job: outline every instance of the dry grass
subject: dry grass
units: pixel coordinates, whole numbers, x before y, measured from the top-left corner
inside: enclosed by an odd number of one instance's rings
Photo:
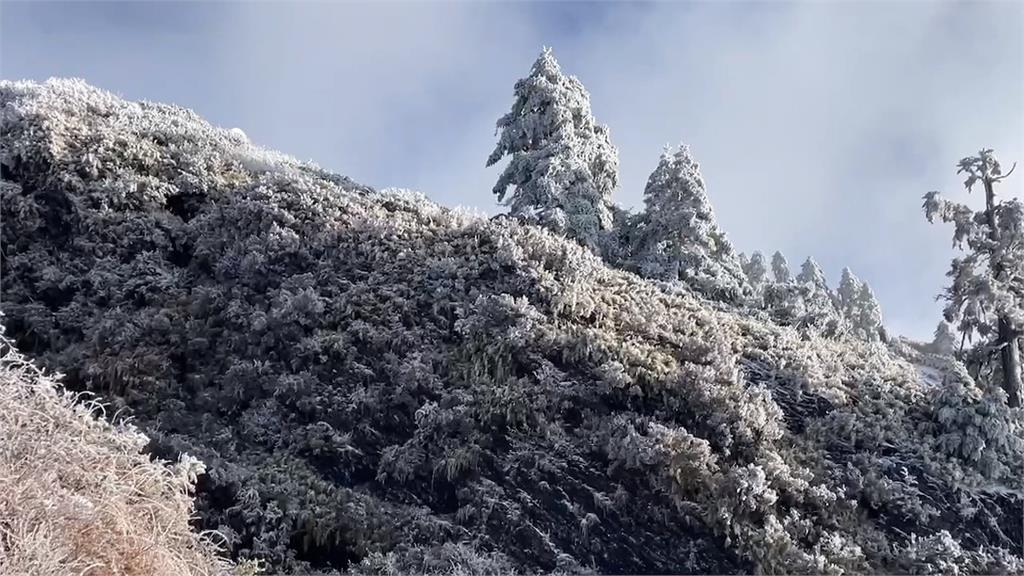
[[[0,335],[0,575],[209,575],[230,573],[231,565],[217,556],[217,549],[211,540],[192,531],[188,522],[194,507],[189,492],[202,465],[187,457],[173,466],[151,462],[142,451],[147,438],[129,424],[112,425],[95,416],[100,404],[80,401],[11,348],[8,341]]]

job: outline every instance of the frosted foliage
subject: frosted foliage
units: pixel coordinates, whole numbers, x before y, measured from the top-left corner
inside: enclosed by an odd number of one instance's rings
[[[489,167],[508,155],[512,157],[492,190],[508,207],[512,215],[544,226],[572,238],[593,249],[601,245],[602,232],[611,228],[613,219],[611,196],[618,183],[618,152],[611,142],[607,127],[596,123],[592,115],[588,93],[578,79],[563,74],[550,49],[545,49],[535,62],[529,76],[515,83],[513,109],[496,122],[500,140],[486,162]]]
[[[638,258],[640,271],[646,276],[666,280],[680,280],[707,296],[722,300],[736,300],[744,293],[746,281],[739,260],[726,236],[717,225],[714,214],[698,164],[693,158],[687,146],[683,145],[676,149],[668,148],[663,154],[657,167],[648,179],[644,195],[645,207],[641,245]]]
[[[776,283],[788,283],[792,281],[792,274],[787,260],[783,254],[779,251],[776,251],[773,256],[771,263],[773,276]]]
[[[836,295],[836,303],[841,314],[847,323],[850,334],[855,337],[870,342],[879,340],[882,326],[881,310],[878,302],[868,284],[856,277],[849,268],[844,268],[839,286]]]
[[[195,528],[218,530],[232,557],[259,558],[269,574],[727,574],[1022,573],[1020,413],[998,404],[999,391],[981,393],[966,379],[937,396],[915,367],[882,347],[780,326],[753,314],[610,267],[580,244],[511,218],[489,219],[446,209],[415,193],[393,190],[382,193],[303,163],[268,172],[238,159],[239,143],[186,109],[128,102],[86,85],[57,80],[45,84],[0,82],[0,119],[3,313],[12,343],[50,369],[63,371],[69,389],[99,392],[149,436],[152,455],[170,462],[190,453],[207,465],[196,486]],[[784,285],[828,298],[827,285]],[[0,566],[11,529],[0,520]],[[51,432],[50,419],[26,415]],[[0,467],[0,480],[18,475]],[[53,513],[41,496],[38,511]],[[182,476],[198,471],[183,462]]]
[[[1021,407],[1024,394],[1021,372],[1019,341],[1024,325],[1024,207],[1015,197],[1005,201],[997,197],[996,188],[1012,171],[1004,173],[992,150],[984,149],[978,155],[961,159],[958,172],[967,176],[964,183],[969,193],[980,180],[985,197],[985,209],[976,212],[966,205],[945,200],[936,191],[925,194],[923,207],[930,222],[937,218],[954,224],[953,245],[964,253],[953,259],[947,275],[952,281],[943,294],[946,304],[944,315],[946,320],[956,323],[961,333],[970,340],[977,333],[983,340],[973,352],[979,356],[978,365],[992,364],[986,356],[999,356],[999,376],[1011,407]]]
[[[852,316],[848,317],[854,336],[867,341],[876,341],[880,339],[882,324],[882,315],[880,306],[873,292],[868,284],[863,283],[857,294]]]
[[[954,224],[953,245],[963,251],[963,255],[953,259],[948,275],[952,282],[943,295],[947,304],[944,311],[945,318],[970,336],[976,333],[985,338],[995,337],[997,318],[1005,317],[1016,332],[1024,328],[1024,208],[1016,198],[994,203],[991,223],[985,210],[976,211],[967,205],[943,199],[937,191],[925,194],[923,208],[930,223],[939,220]],[[983,178],[1003,178],[1001,166],[991,150],[985,149],[975,156],[965,158],[959,162],[959,172],[967,175],[964,185],[970,190]],[[998,238],[993,240],[993,227]]]
[[[934,333],[934,338],[932,344],[933,351],[937,353],[949,355],[953,353],[957,344],[956,339],[953,333],[952,325],[946,321],[940,321]]]
[[[863,284],[861,280],[855,276],[849,268],[844,268],[842,274],[837,293],[838,300],[841,312],[848,317],[854,316],[858,298]]]
[[[796,277],[798,282],[806,284],[810,284],[816,288],[827,292],[827,282],[824,274],[819,265],[809,256],[802,265],[800,274]]]
[[[838,299],[829,288],[824,274],[820,267],[810,256],[803,264],[800,273],[797,277],[797,282],[800,287],[804,308],[804,315],[801,319],[801,325],[811,328],[825,335],[837,335],[845,330],[843,317],[837,305]]]
[[[768,280],[768,270],[764,256],[760,251],[754,251],[750,257],[744,268],[745,274],[751,286],[757,289],[762,288]]]

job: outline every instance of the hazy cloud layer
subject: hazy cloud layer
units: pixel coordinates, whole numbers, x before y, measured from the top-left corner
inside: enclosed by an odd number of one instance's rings
[[[494,143],[494,121],[510,107],[513,81],[526,74],[541,45],[551,45],[565,70],[580,77],[591,93],[594,111],[620,149],[622,174],[621,203],[639,207],[644,183],[665,143],[688,142],[701,162],[720,221],[740,250],[784,250],[794,267],[809,253],[819,260],[834,281],[845,264],[876,288],[891,330],[920,337],[929,335],[940,315],[933,297],[940,290],[951,254],[948,228],[926,223],[920,209],[920,195],[934,188],[962,196],[954,162],[982,146],[995,147],[1005,161],[1024,160],[1024,3],[926,2],[567,4],[537,3],[307,3],[55,4],[6,2],[0,8],[0,74],[5,78],[79,77],[128,97],[173,102],[193,108],[217,124],[242,127],[255,142],[299,156],[373,185],[418,188],[441,203],[497,210],[489,191],[499,171],[482,167]],[[1007,181],[1006,194],[1022,190],[1020,178]]]

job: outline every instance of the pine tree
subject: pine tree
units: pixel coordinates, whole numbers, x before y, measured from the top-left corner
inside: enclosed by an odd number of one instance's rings
[[[515,84],[515,98],[511,111],[497,121],[499,140],[486,165],[492,166],[506,156],[511,156],[511,161],[502,173],[493,189],[499,200],[510,206],[510,215],[551,228],[593,249],[599,248],[602,232],[612,228],[613,218],[611,196],[618,183],[618,152],[611,142],[607,127],[597,124],[592,115],[588,93],[578,79],[563,74],[550,49],[545,48],[533,65],[530,75]]]
[[[943,199],[935,191],[925,194],[923,208],[929,221],[933,222],[936,217],[955,226],[953,245],[965,251],[965,256],[953,259],[948,275],[953,281],[943,294],[946,304],[944,315],[947,320],[956,323],[960,331],[968,338],[975,332],[988,341],[988,345],[1000,354],[1003,384],[1010,407],[1021,406],[1022,388],[1020,368],[1019,334],[1024,325],[1024,208],[1017,199],[998,201],[994,185],[1008,177],[1013,169],[1004,174],[999,163],[991,149],[982,149],[978,155],[964,158],[958,163],[958,174],[966,174],[965,186],[969,193],[979,181],[985,190],[985,209],[976,212],[967,205]]]
[[[836,305],[837,298],[828,287],[826,278],[820,267],[812,258],[808,257],[801,267],[801,271],[796,280],[801,286],[804,308],[804,316],[801,320],[801,324],[807,327],[813,328],[825,335],[835,335],[842,331],[842,318]]]
[[[860,279],[848,267],[843,269],[842,277],[835,296],[835,302],[840,314],[846,321],[852,335],[860,339],[871,342],[879,340],[881,336],[882,322],[881,309],[876,297],[868,284]]]
[[[768,268],[763,254],[759,251],[754,251],[746,264],[743,269],[747,277],[749,284],[756,290],[761,290],[767,282],[768,278]]]
[[[956,339],[953,334],[953,330],[951,324],[943,319],[938,325],[934,333],[934,337],[931,347],[933,351],[939,354],[943,354],[950,355],[954,353],[956,346]]]
[[[643,215],[643,232],[638,257],[639,269],[647,276],[670,280],[680,280],[712,298],[728,301],[736,301],[747,291],[746,280],[738,256],[717,223],[698,164],[693,158],[687,146],[682,145],[677,149],[666,148],[657,167],[650,176],[644,192],[645,211]]]
[[[854,318],[857,314],[856,308],[859,294],[863,285],[862,281],[854,275],[847,266],[842,270],[842,275],[837,292],[837,298],[840,310],[843,315],[848,318]]]
[[[737,258],[741,269],[746,277],[749,285],[749,275],[746,273],[750,265],[750,259],[745,252],[739,252]]]
[[[812,286],[817,290],[827,293],[829,291],[824,273],[816,261],[812,258],[808,257],[801,266],[801,271],[797,277],[797,281],[802,284],[807,284]]]
[[[881,308],[873,292],[867,283],[862,282],[854,300],[853,313],[848,317],[854,337],[870,342],[874,342],[880,340],[882,336],[882,319]]]
[[[784,255],[780,251],[776,251],[772,258],[771,266],[775,282],[784,284],[789,283],[793,280],[788,262]]]

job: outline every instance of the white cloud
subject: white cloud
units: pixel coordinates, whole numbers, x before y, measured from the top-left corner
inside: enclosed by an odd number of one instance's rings
[[[150,4],[78,5],[48,3],[4,4],[0,71],[6,77],[78,76],[131,98],[170,101],[193,108],[218,124],[242,127],[251,139],[374,185],[418,188],[440,203],[496,210],[490,190],[499,170],[483,168],[494,143],[494,121],[510,107],[514,80],[525,75],[542,45],[552,45],[565,70],[580,77],[591,93],[595,115],[610,127],[621,154],[621,202],[636,206],[664,143],[688,142],[702,165],[720,221],[740,249],[783,250],[794,264],[811,253],[835,280],[844,264],[873,284],[892,330],[925,338],[938,320],[939,306],[931,299],[941,288],[950,256],[950,230],[924,221],[919,197],[930,189],[960,190],[954,162],[982,146],[994,147],[1006,162],[1024,157],[1024,3],[922,2],[563,4],[539,3],[345,3],[184,3],[171,10]],[[1008,180],[1007,191],[1021,190],[1020,178]]]

